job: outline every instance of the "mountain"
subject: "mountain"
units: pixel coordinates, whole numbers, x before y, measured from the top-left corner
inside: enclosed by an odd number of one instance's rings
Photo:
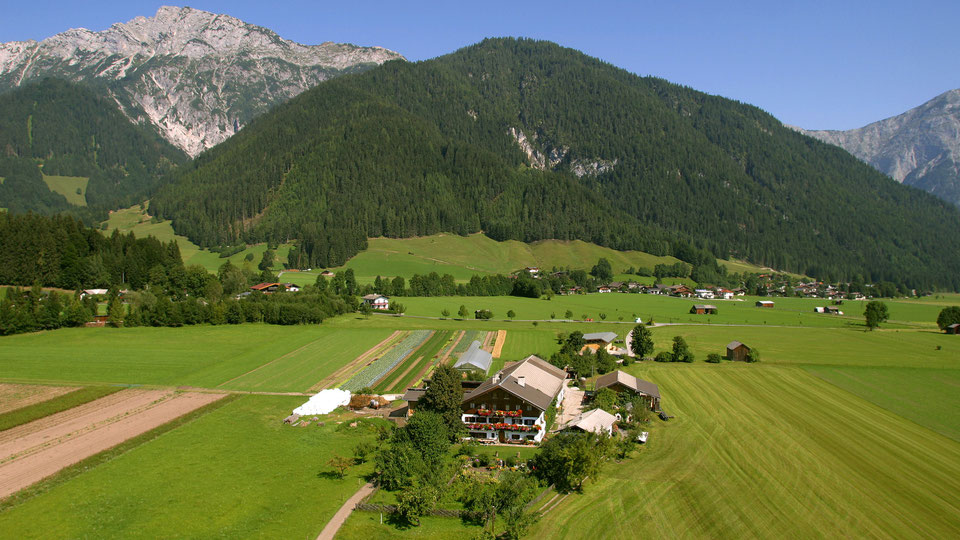
[[[843,131],[809,130],[798,129],[803,133],[843,148],[880,171],[905,184],[920,188],[960,207],[960,88],[944,93],[925,103],[900,115],[873,123],[858,129]]]
[[[178,232],[205,246],[244,241],[299,239],[295,260],[310,266],[338,265],[365,246],[367,236],[410,237],[445,231],[463,234],[482,230],[496,240],[581,239],[609,247],[674,256],[698,266],[712,265],[712,257],[745,259],[763,265],[834,280],[888,281],[920,287],[960,287],[959,211],[927,193],[896,183],[838,148],[797,133],[760,109],[649,77],[643,78],[550,42],[493,38],[443,57],[416,63],[393,61],[369,71],[328,81],[259,117],[237,135],[177,170],[176,179],[151,198],[151,213],[171,219]]]
[[[29,211],[47,213],[69,210],[81,214],[81,209],[47,187],[44,176],[84,177],[86,190],[80,202],[105,217],[105,211],[141,202],[163,181],[174,167],[187,161],[189,156],[167,142],[147,126],[132,124],[113,100],[94,89],[55,79],[46,79],[0,95],[0,177],[4,178],[0,188],[0,206],[17,213]]]
[[[272,31],[230,17],[189,8],[161,7],[153,18],[139,17],[97,33],[84,29],[72,29],[39,42],[29,41],[0,44],[0,91],[50,76],[105,86],[132,120],[151,122],[166,139],[192,156],[226,139],[254,117],[322,81],[346,73],[356,72],[401,56],[380,47],[364,47],[332,43],[309,46],[282,39]]]

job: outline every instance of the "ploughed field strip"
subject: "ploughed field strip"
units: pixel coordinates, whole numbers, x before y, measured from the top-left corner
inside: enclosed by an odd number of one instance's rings
[[[76,390],[78,387],[63,387],[19,384],[0,384],[0,413],[3,413],[19,409],[38,403],[49,400]]]
[[[59,413],[0,432],[0,497],[5,497],[46,477],[54,474],[61,469],[114,446],[203,406],[223,398],[226,394],[179,392],[168,390],[125,390]]]
[[[506,339],[507,331],[505,330],[498,330],[496,337],[495,344],[492,351],[492,358],[500,358],[504,344]]]

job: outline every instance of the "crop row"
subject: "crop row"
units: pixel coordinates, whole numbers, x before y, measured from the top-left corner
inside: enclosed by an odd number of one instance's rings
[[[475,330],[470,330],[465,332],[465,334],[457,345],[453,352],[456,353],[462,353],[467,350],[472,342],[476,340],[481,341],[481,345],[486,336],[487,331]]]
[[[431,330],[416,330],[402,341],[349,380],[341,388],[346,390],[355,391],[374,384],[394,367],[401,362],[425,341],[431,334]]]

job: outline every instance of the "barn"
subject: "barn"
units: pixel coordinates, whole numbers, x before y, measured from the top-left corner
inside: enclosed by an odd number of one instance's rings
[[[729,360],[742,361],[746,361],[748,355],[750,350],[750,347],[738,341],[731,341],[726,347],[726,358]]]

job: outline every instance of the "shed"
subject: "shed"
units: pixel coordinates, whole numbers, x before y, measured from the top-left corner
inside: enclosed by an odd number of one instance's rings
[[[731,341],[726,347],[726,357],[728,360],[745,361],[750,351],[750,347],[738,341]]]
[[[615,416],[604,410],[599,408],[584,412],[571,420],[560,429],[564,431],[578,431],[590,433],[601,433],[612,434],[614,424],[616,420]]]
[[[755,305],[757,307],[768,308],[772,308],[774,307],[774,303],[773,301],[765,300],[760,300],[762,301],[757,301]]]
[[[946,334],[960,335],[960,323],[954,323],[950,325],[949,325],[945,328]]]
[[[694,314],[717,314],[717,307],[713,305],[705,305],[697,304],[692,306],[689,313]]]

